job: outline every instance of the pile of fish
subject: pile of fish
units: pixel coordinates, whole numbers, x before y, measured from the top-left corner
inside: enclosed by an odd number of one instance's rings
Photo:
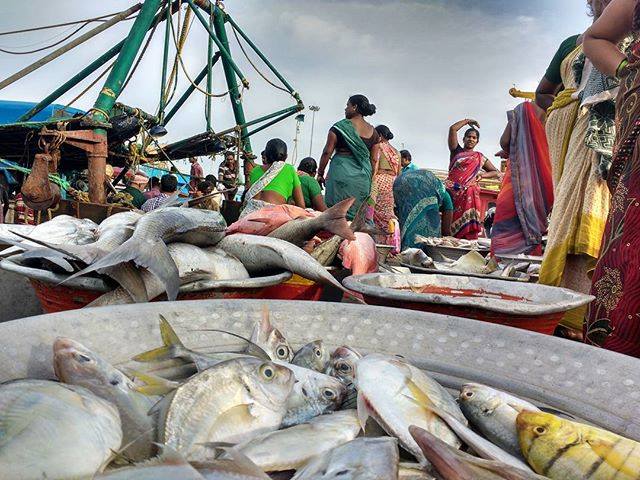
[[[166,318],[160,318],[161,347],[136,355],[126,367],[117,367],[71,338],[58,338],[53,346],[53,366],[58,380],[23,379],[0,385],[0,478],[25,479],[215,479],[220,480],[287,479],[304,480],[493,479],[636,479],[640,470],[640,444],[610,432],[543,411],[529,402],[481,384],[467,384],[456,398],[432,378],[403,358],[375,353],[364,355],[345,345],[330,352],[321,340],[313,341],[294,352],[285,335],[271,323],[266,311],[241,351],[195,351],[184,345]],[[230,333],[212,330],[209,334],[226,335]]]
[[[490,239],[481,238],[476,240],[459,239],[454,237],[425,237],[420,235],[416,235],[416,242],[428,246],[448,247],[455,248],[460,248],[476,250],[488,249],[491,247],[491,243]]]
[[[239,280],[277,270],[295,273],[311,280],[345,290],[319,261],[300,247],[322,230],[350,240],[356,240],[344,216],[354,199],[348,199],[316,216],[294,219],[280,226],[267,236],[250,235],[239,233],[227,235],[225,219],[217,212],[172,206],[166,206],[145,214],[134,211],[113,214],[98,225],[87,219],[80,220],[66,215],[59,216],[34,228],[29,235],[11,232],[25,240],[17,241],[13,238],[0,238],[0,243],[15,245],[0,254],[6,256],[24,252],[12,260],[31,266],[33,261],[37,267],[68,274],[68,280],[94,272],[116,281],[119,287],[96,300],[91,306],[146,302],[166,293],[168,300],[175,300],[182,285],[201,280]],[[336,252],[340,242],[335,245]]]

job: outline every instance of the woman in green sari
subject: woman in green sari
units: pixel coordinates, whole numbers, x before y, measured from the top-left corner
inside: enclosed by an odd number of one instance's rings
[[[355,95],[349,98],[345,111],[345,118],[333,125],[328,134],[327,141],[322,154],[318,171],[318,181],[326,186],[325,202],[328,208],[345,199],[354,197],[356,200],[347,215],[348,220],[352,220],[364,200],[370,195],[372,178],[373,164],[371,156],[371,151],[374,145],[378,143],[380,137],[374,127],[364,120],[364,117],[372,115],[376,112],[376,108],[364,95]],[[325,182],[325,171],[330,159],[331,161],[329,171]]]

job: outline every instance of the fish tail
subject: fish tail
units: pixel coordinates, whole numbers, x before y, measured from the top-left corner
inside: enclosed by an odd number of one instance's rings
[[[140,380],[147,385],[137,387],[134,389],[140,393],[150,396],[164,395],[176,389],[180,383],[171,381],[158,377],[131,369],[127,369],[127,373],[131,376]]]
[[[179,357],[186,348],[166,318],[160,315],[160,332],[163,343],[163,346],[140,354],[134,357],[133,360],[139,362],[151,362],[172,359]]]
[[[169,252],[168,248],[162,240],[144,240],[131,238],[115,250],[83,270],[69,277],[65,282],[71,279],[94,271],[111,267],[130,261],[141,267],[146,268],[158,278],[164,285],[168,300],[172,301],[177,298],[179,287],[179,273],[176,265]]]
[[[355,198],[348,198],[334,205],[321,214],[319,218],[322,219],[324,229],[347,240],[355,240],[355,236],[346,218],[347,213],[349,209],[355,201]]]
[[[470,480],[475,478],[474,473],[466,463],[461,460],[460,456],[455,449],[430,433],[428,431],[414,425],[409,426],[409,432],[428,461],[432,463],[438,472],[446,478],[457,478],[463,480]]]
[[[128,263],[115,267],[111,267],[104,269],[104,273],[119,283],[122,287],[130,296],[133,300],[133,303],[144,303],[149,301],[148,294],[142,275],[134,266]]]

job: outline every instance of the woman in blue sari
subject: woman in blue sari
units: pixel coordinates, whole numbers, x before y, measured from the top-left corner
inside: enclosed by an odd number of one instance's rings
[[[330,129],[320,161],[318,172],[318,183],[326,185],[325,202],[328,208],[342,201],[352,197],[356,200],[347,215],[348,220],[352,220],[364,200],[370,195],[371,191],[373,164],[371,153],[373,146],[379,142],[379,136],[374,127],[364,120],[365,116],[373,115],[376,111],[376,107],[363,95],[355,95],[349,98],[345,111],[345,119],[338,122]],[[329,171],[325,182],[325,171],[330,159],[331,161]]]
[[[421,248],[415,241],[417,235],[428,237],[450,236],[453,211],[453,203],[442,182],[431,172],[427,170],[422,169],[403,172],[396,180],[393,187],[398,219],[401,227],[402,241],[402,249],[413,248]]]

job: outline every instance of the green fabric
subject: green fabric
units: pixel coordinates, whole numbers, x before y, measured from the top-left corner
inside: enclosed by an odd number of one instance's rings
[[[321,187],[316,179],[309,175],[303,174],[298,176],[299,177],[306,208],[313,208],[313,199],[318,195],[322,193]]]
[[[449,193],[444,189],[444,185],[442,185],[442,190],[443,188],[444,192],[442,195],[442,205],[441,210],[445,212],[448,211],[453,211],[454,209],[453,202],[451,197]]]
[[[347,213],[347,219],[352,220],[363,202],[371,193],[372,169],[369,149],[357,132],[351,121],[345,118],[333,126],[342,136],[353,155],[333,155],[326,181],[326,191],[325,200],[328,208],[347,198],[355,197],[356,201]]]
[[[130,185],[123,190],[123,192],[128,194],[132,196],[132,204],[137,208],[141,208],[147,199],[144,196],[143,192]]]
[[[561,65],[565,58],[576,48],[579,35],[573,35],[562,42],[551,62],[545,74],[545,78],[554,84],[558,85],[562,83],[561,70]]]
[[[301,182],[294,167],[292,165],[286,164],[281,171],[262,191],[272,191],[278,193],[286,200],[292,197],[293,191],[296,187],[301,185]],[[250,172],[250,180],[252,185],[264,175],[265,171],[262,166],[257,166]]]

